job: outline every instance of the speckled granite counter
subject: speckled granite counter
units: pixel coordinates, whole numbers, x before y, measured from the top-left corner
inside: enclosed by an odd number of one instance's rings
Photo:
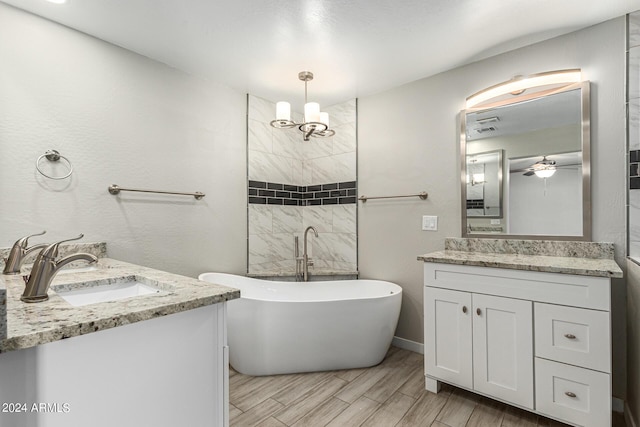
[[[623,278],[623,272],[613,259],[613,243],[607,243],[548,241],[518,240],[502,239],[472,239],[450,238],[445,240],[445,250],[418,256],[418,260],[428,262],[489,267],[533,271],[616,278]]]
[[[135,275],[159,282],[165,291],[156,294],[77,307],[71,305],[61,298],[53,289],[49,290],[49,301],[31,304],[24,303],[20,300],[25,284],[21,276],[0,276],[0,299],[2,289],[6,289],[6,319],[7,337],[0,341],[0,353],[29,347],[154,318],[231,300],[240,297],[240,291],[235,289],[209,283],[190,278],[107,258],[100,258],[96,270],[81,272],[67,272],[57,275],[52,282],[52,288],[58,285],[80,283],[111,278],[117,278]]]

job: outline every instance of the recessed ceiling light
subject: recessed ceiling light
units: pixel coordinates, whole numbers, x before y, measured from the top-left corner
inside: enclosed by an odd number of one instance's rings
[[[67,0],[46,0],[49,2],[55,4],[63,4],[67,2]]]

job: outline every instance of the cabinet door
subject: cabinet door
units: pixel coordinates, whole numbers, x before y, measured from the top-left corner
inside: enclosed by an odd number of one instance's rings
[[[532,302],[521,300],[477,294],[473,294],[473,351],[474,389],[486,394],[533,410],[533,353]]]
[[[424,287],[425,330],[425,374],[430,377],[470,389],[473,387],[472,368],[472,342],[471,293],[455,291],[436,288]]]

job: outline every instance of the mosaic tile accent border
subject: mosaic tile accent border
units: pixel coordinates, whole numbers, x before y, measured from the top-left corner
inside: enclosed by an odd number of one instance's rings
[[[334,205],[343,204],[355,204],[357,201],[357,186],[356,181],[341,182],[315,185],[301,186],[261,181],[248,180],[248,200],[249,204],[262,204],[277,205],[300,206]]]
[[[484,199],[467,199],[466,204],[466,208],[469,209],[484,209]]]
[[[640,150],[633,150],[629,152],[629,188],[633,190],[640,189]]]

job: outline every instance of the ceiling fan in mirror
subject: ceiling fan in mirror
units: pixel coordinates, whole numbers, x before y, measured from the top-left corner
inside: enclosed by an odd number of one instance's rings
[[[542,178],[548,178],[554,175],[558,169],[571,169],[576,170],[582,165],[579,163],[564,163],[560,164],[552,159],[548,159],[546,155],[543,155],[541,160],[539,160],[527,167],[510,171],[513,173],[522,172],[524,176],[536,176]]]
[[[543,159],[535,163],[527,171],[522,174],[526,176],[531,176],[535,174],[536,176],[545,178],[550,177],[556,172],[556,162],[553,160],[549,160],[543,155]]]

